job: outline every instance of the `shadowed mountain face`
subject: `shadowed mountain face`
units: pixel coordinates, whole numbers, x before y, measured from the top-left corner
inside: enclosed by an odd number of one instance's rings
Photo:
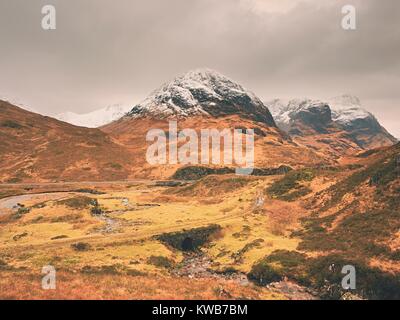
[[[362,108],[359,100],[355,97],[346,95],[329,100],[328,102],[314,101],[309,99],[297,100],[293,100],[286,104],[279,100],[273,100],[267,104],[271,110],[279,127],[293,136],[305,137],[340,133],[343,138],[355,144],[362,149],[366,149],[392,145],[398,141],[382,127],[374,116]]]
[[[357,119],[348,124],[342,125],[342,128],[347,132],[348,132],[352,140],[356,142],[360,146],[365,149],[391,145],[397,142],[397,139],[392,136],[388,131],[379,124],[378,120],[374,117],[369,117],[362,119]]]
[[[314,129],[318,132],[322,132],[326,131],[326,128],[332,125],[331,111],[328,105],[324,104],[314,106],[310,106],[308,109],[300,111],[295,117],[296,118]]]
[[[130,155],[124,148],[114,143],[110,137],[98,129],[90,129],[71,125],[54,119],[29,112],[0,100],[0,181],[5,182],[67,180],[98,180],[121,179],[128,177],[130,161]]]
[[[349,95],[343,95],[329,100],[328,102],[332,110],[332,118],[342,129],[346,131],[355,142],[364,149],[374,148],[384,146],[389,146],[397,143],[397,139],[392,136],[379,122],[374,115],[362,108],[360,100],[356,97]]]
[[[329,132],[329,131],[334,125],[332,118],[331,110],[328,105],[323,103],[317,102],[313,102],[308,104],[307,102],[301,102],[298,106],[296,102],[292,102],[289,106],[290,114],[290,127],[289,134],[294,135],[298,135],[307,134],[303,127],[308,127],[318,133],[324,134]]]
[[[163,119],[171,117],[176,117],[180,118],[189,116],[202,115],[207,115],[215,117],[238,115],[245,118],[260,122],[272,127],[276,126],[271,114],[259,98],[252,93],[233,81],[215,71],[208,69],[199,69],[187,73],[182,76],[178,77],[156,90],[146,99],[141,103],[135,106],[127,115],[133,117],[150,116],[159,119]]]

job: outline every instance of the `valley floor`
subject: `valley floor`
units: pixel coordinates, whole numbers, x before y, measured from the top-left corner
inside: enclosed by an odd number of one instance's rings
[[[298,240],[292,239],[268,226],[268,217],[254,213],[255,200],[269,179],[251,179],[247,181],[248,187],[238,193],[235,177],[231,181],[226,186],[227,190],[221,190],[221,195],[209,197],[202,189],[196,197],[178,193],[192,185],[177,188],[156,186],[155,182],[141,181],[132,182],[99,183],[89,190],[86,184],[46,184],[1,186],[14,196],[0,199],[1,224],[0,237],[0,268],[2,275],[0,283],[0,299],[42,299],[46,298],[69,299],[218,299],[296,299],[297,288],[284,293],[254,285],[247,280],[246,274],[256,260],[277,249],[295,249]],[[181,252],[155,239],[160,234],[208,226],[212,224],[219,224],[223,229],[210,244],[201,249],[202,253],[191,254]],[[41,290],[41,267],[51,265],[60,271],[57,275],[57,290],[53,292]],[[94,198],[101,212],[98,216],[93,213]],[[76,244],[81,244],[83,249],[76,249]],[[229,270],[234,269],[233,276]],[[304,293],[300,290],[299,297]]]
[[[84,183],[47,184],[0,186],[0,299],[316,299],[317,292],[308,288],[318,280],[312,273],[319,260],[331,253],[325,250],[300,248],[306,239],[301,233],[303,220],[312,217],[310,206],[315,196],[332,186],[339,175],[335,170],[335,178],[329,178],[329,173],[311,177],[307,170],[283,176],[245,177],[232,175],[208,176],[197,181],[170,183],[152,181],[108,182],[94,184]],[[56,271],[56,290],[42,290],[43,266],[53,266]],[[285,189],[290,184],[295,186],[294,191]],[[398,266],[392,264],[390,273]],[[282,197],[282,184],[286,192]],[[293,182],[293,174],[297,180]]]

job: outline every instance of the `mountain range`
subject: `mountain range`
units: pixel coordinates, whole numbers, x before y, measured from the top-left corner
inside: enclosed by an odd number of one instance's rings
[[[356,144],[361,148],[368,149],[387,145],[391,145],[397,141],[386,129],[382,127],[374,115],[362,108],[360,100],[356,97],[349,95],[344,95],[323,101],[307,99],[294,99],[286,103],[281,100],[276,99],[266,103],[273,115],[275,120],[279,127],[293,136],[305,136],[334,133],[341,131],[346,134],[347,138]]]
[[[133,178],[169,178],[181,165],[152,166],[147,163],[145,157],[147,147],[146,134],[152,128],[168,130],[168,120],[178,119],[178,129],[191,128],[198,130],[208,128],[218,129],[255,128],[255,167],[269,168],[287,165],[292,167],[329,165],[337,163],[345,157],[367,149],[393,145],[396,141],[379,123],[373,115],[362,108],[357,98],[347,95],[324,102],[309,99],[293,100],[286,103],[279,99],[264,103],[253,93],[232,80],[211,69],[196,69],[178,77],[156,89],[142,102],[132,107],[115,105],[82,115],[66,112],[55,119],[25,110],[4,101],[0,105],[0,141],[1,158],[0,180],[4,182],[70,180],[109,180]]]
[[[363,108],[358,97],[347,94],[323,101],[306,98],[300,99],[292,99],[288,103],[278,98],[264,103],[254,94],[228,78],[213,70],[207,69],[196,69],[178,77],[156,89],[143,101],[135,106],[113,105],[85,114],[79,114],[68,112],[56,116],[57,119],[79,126],[93,128],[105,126],[126,116],[136,118],[145,116],[160,120],[175,117],[180,119],[198,116],[209,116],[216,117],[234,115],[260,122],[272,127],[277,126],[296,140],[311,146],[307,140],[312,136],[319,136],[325,147],[338,146],[338,140],[342,152],[346,149],[352,152],[357,149],[367,149],[390,145],[397,141],[379,122],[374,115]]]

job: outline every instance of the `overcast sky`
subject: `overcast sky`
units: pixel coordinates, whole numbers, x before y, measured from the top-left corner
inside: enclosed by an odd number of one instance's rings
[[[400,138],[400,0],[156,0],[0,0],[0,96],[22,103],[44,114],[54,115],[66,111],[85,113],[114,103],[136,104],[150,92],[163,83],[188,70],[201,67],[213,68],[237,81],[263,99],[300,97],[325,98],[347,93],[359,96],[367,109],[373,112],[388,130]],[[357,10],[357,31],[346,31],[341,28],[341,7],[346,4],[353,4]],[[41,27],[41,7],[47,4],[55,5],[57,12],[57,30],[45,32]]]

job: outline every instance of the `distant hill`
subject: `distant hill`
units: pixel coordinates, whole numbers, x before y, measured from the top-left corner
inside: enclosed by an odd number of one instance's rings
[[[119,119],[119,118],[123,117],[126,113],[132,109],[132,107],[124,105],[116,104],[91,112],[83,114],[79,114],[71,112],[67,112],[59,114],[55,118],[62,121],[78,126],[92,128],[96,128],[107,124]]]
[[[91,129],[78,127],[22,109],[4,101],[0,101],[0,181],[4,182],[82,180],[96,180],[123,179],[127,177],[130,170],[130,155],[125,149],[114,142],[103,132],[98,129]]]
[[[313,136],[325,139],[327,142],[332,141],[332,145],[336,143],[338,133],[341,140],[347,140],[349,144],[354,144],[363,149],[367,149],[392,145],[398,141],[384,128],[380,124],[374,115],[362,108],[358,98],[348,95],[345,95],[325,101],[307,99],[296,99],[285,103],[281,100],[277,99],[266,103],[273,115],[278,126],[291,135],[295,137],[306,137]],[[329,138],[329,135],[334,135],[336,139]]]

